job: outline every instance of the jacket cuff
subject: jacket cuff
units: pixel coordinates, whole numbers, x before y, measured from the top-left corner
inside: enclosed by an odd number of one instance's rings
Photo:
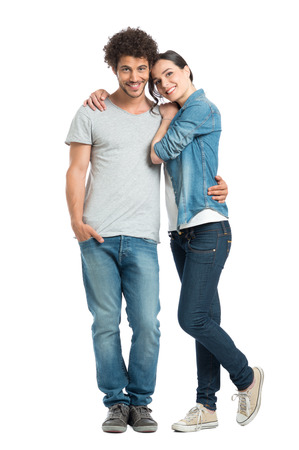
[[[154,150],[157,156],[165,162],[171,159],[168,154],[166,150],[163,147],[163,146],[160,141],[154,145]]]

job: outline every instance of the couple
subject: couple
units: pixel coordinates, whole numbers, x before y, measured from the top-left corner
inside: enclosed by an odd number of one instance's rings
[[[173,51],[158,55],[157,43],[142,30],[129,28],[112,36],[104,48],[105,60],[116,76],[119,84],[118,89],[103,102],[100,97],[103,91],[92,97],[97,108],[89,101],[91,108],[82,106],[73,119],[66,141],[70,146],[70,164],[67,174],[66,192],[72,227],[80,246],[84,284],[89,308],[93,316],[92,331],[99,389],[105,393],[104,404],[109,408],[108,415],[102,426],[104,432],[125,432],[128,423],[137,432],[154,432],[158,428],[148,407],[155,387],[160,335],[158,318],[159,298],[157,244],[159,240],[159,198],[160,164],[165,162],[166,196],[172,254],[182,283],[178,316],[181,327],[195,339],[198,377],[197,402],[184,418],[171,426],[176,431],[194,431],[218,426],[215,394],[220,388],[220,365],[226,368],[238,391],[239,404],[236,422],[246,426],[256,415],[260,406],[263,377],[263,369],[249,367],[247,360],[220,326],[220,307],[217,285],[231,246],[231,234],[226,203],[227,187],[221,178],[216,176],[218,164],[218,145],[221,129],[219,110],[205,97],[203,90],[195,90],[192,73],[185,60]],[[119,329],[122,295],[125,299],[128,320],[133,332],[128,367],[123,362]],[[147,98],[144,91],[147,81],[154,103]],[[158,99],[164,96],[169,102],[158,107]],[[84,181],[91,161],[89,177],[86,186]],[[216,178],[219,186],[212,186]]]

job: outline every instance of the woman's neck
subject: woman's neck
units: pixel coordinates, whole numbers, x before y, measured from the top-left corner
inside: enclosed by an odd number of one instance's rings
[[[195,86],[192,83],[189,88],[186,91],[181,98],[177,100],[177,104],[178,102],[181,107],[182,107],[187,100],[196,90]]]

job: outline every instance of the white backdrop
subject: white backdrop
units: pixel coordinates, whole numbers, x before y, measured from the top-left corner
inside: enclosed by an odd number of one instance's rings
[[[173,448],[190,445],[220,445],[248,449],[261,443],[282,444],[288,436],[295,435],[295,418],[290,424],[285,418],[297,405],[298,396],[296,387],[298,327],[295,309],[298,298],[297,288],[298,148],[298,19],[295,1],[255,0],[144,2],[110,2],[67,0],[45,2],[17,0],[1,8],[1,123],[2,127],[1,202],[2,266],[0,331],[1,335],[1,439],[3,449],[85,449],[106,446],[115,450],[120,445],[149,449],[167,439],[167,444]],[[128,26],[139,26],[158,40],[160,51],[174,49],[185,57],[194,74],[196,87],[204,89],[209,99],[216,103],[222,114],[223,131],[221,140],[219,173],[229,184],[228,204],[233,235],[233,247],[221,280],[222,324],[253,365],[261,365],[265,372],[263,403],[259,415],[253,423],[243,428],[235,423],[237,403],[232,403],[230,397],[235,391],[226,371],[222,370],[222,387],[218,397],[219,427],[214,430],[185,434],[171,432],[170,425],[181,418],[195,403],[196,375],[193,341],[178,326],[176,316],[179,284],[169,248],[162,186],[162,219],[159,252],[161,272],[161,346],[156,393],[152,405],[154,418],[159,422],[159,432],[148,435],[139,434],[130,429],[123,435],[102,434],[100,425],[106,414],[96,383],[91,336],[91,316],[87,309],[81,277],[79,250],[70,227],[64,192],[69,150],[64,142],[72,117],[84,99],[97,88],[103,87],[111,92],[117,88],[116,79],[104,63],[102,49],[110,35]],[[121,328],[126,356],[131,335],[124,312]]]

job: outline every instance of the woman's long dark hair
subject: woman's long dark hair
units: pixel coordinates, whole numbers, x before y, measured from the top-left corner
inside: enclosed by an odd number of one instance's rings
[[[168,60],[172,62],[177,66],[182,69],[187,65],[188,65],[184,58],[174,51],[170,50],[166,51],[166,52],[158,54],[156,59],[155,60],[154,65],[157,61],[162,60]],[[157,90],[152,77],[150,73],[150,75],[148,85],[149,92],[151,96],[152,96],[157,106],[159,99],[163,98],[163,97]],[[190,71],[190,79],[192,83],[193,81],[193,75],[191,69]]]

